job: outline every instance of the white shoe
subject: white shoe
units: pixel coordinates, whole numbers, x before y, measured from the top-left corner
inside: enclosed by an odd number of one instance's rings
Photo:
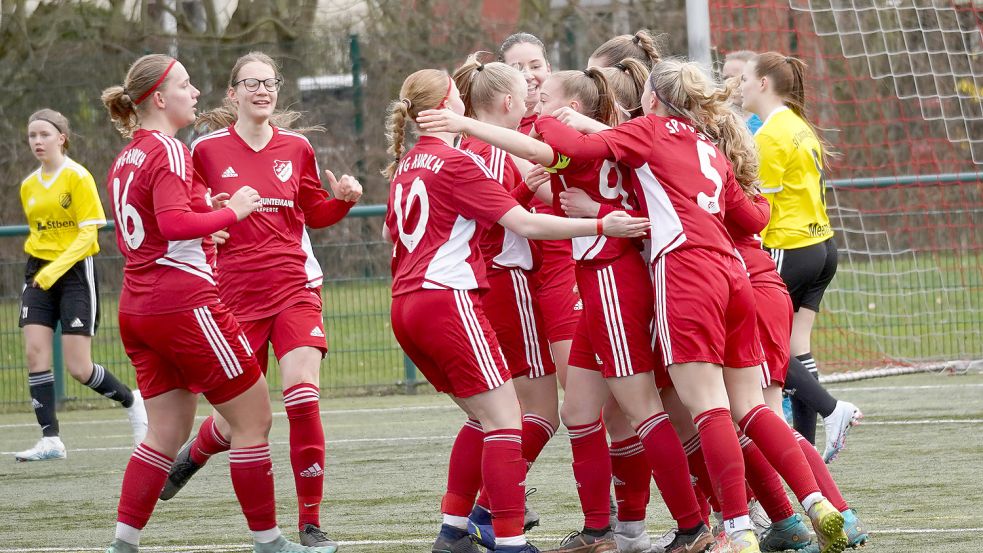
[[[144,440],[148,430],[148,419],[143,399],[139,390],[133,390],[133,404],[127,409],[127,415],[132,428],[133,433],[134,445],[138,447]]]
[[[15,460],[19,462],[36,461],[59,459],[65,459],[67,455],[66,449],[59,437],[42,437],[33,448],[20,452],[15,454]]]
[[[617,549],[618,553],[646,553],[651,549],[652,545],[651,539],[646,531],[644,521],[637,521],[624,522],[618,521],[614,527],[614,538],[617,545]]]
[[[851,427],[859,424],[863,416],[862,412],[852,403],[844,401],[837,401],[836,407],[829,417],[824,418],[823,422],[826,436],[825,441],[825,450],[823,454],[824,462],[829,463],[836,459],[839,453],[844,447],[847,434]]]
[[[758,500],[753,499],[748,503],[749,511],[749,516],[754,526],[753,530],[758,537],[765,531],[771,527],[772,522]]]

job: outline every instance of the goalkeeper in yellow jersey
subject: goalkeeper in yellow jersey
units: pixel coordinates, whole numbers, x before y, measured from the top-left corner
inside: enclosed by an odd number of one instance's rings
[[[91,341],[98,326],[98,289],[93,257],[99,250],[97,231],[106,221],[93,178],[85,168],[67,156],[70,134],[68,119],[55,110],[44,109],[30,115],[27,132],[28,144],[41,166],[23,180],[20,187],[20,197],[29,228],[25,249],[28,256],[18,323],[24,334],[30,394],[42,436],[35,446],[14,455],[17,461],[35,461],[64,458],[67,452],[60,438],[55,408],[54,376],[50,368],[53,351],[53,335],[57,324],[61,324],[65,366],[72,377],[99,393],[120,403],[126,408],[133,430],[135,443],[140,444],[146,432],[147,418],[139,392],[132,391],[103,366],[92,362]]]

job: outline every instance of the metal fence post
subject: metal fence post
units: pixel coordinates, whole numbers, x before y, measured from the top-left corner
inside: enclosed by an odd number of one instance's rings
[[[53,369],[55,392],[56,405],[61,405],[65,398],[65,377],[62,342],[62,331],[60,321],[56,326],[53,338]]]
[[[415,365],[409,357],[404,352],[403,356],[404,374],[404,389],[406,394],[411,395],[416,393],[416,376],[417,370]]]

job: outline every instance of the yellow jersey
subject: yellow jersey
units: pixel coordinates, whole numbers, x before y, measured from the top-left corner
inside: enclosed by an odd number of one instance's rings
[[[787,107],[782,106],[768,116],[754,137],[760,154],[760,169],[761,193],[771,204],[771,220],[761,234],[765,247],[783,249],[801,248],[825,241],[834,235],[826,210],[825,181],[821,144],[810,126]]]
[[[99,227],[106,225],[106,217],[92,176],[84,167],[66,156],[62,165],[53,175],[45,175],[40,167],[21,182],[20,190],[21,201],[29,228],[29,234],[23,250],[31,256],[50,261],[38,274],[35,280],[46,290],[73,265],[86,257],[96,254],[99,250],[96,232]]]

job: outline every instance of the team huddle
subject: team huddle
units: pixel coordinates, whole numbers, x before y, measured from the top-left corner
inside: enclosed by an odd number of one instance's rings
[[[524,32],[506,38],[498,54],[477,52],[452,74],[427,68],[409,75],[389,109],[387,128],[392,162],[384,173],[391,182],[384,232],[392,248],[392,328],[398,343],[437,391],[448,394],[467,416],[452,446],[434,553],[536,553],[524,536],[540,519],[526,504],[525,476],[562,423],[568,431],[584,524],[551,550],[572,553],[813,551],[835,553],[865,543],[867,535],[826,469],[860,411],[844,401],[796,414],[796,422],[813,426],[807,439],[781,417],[783,386],[795,358],[810,382],[808,333],[836,263],[822,188],[826,149],[805,114],[801,61],[772,52],[748,57],[739,80],[741,107],[734,104],[737,82],[718,83],[694,63],[661,57],[649,33],[614,37],[596,50],[583,70],[552,72],[542,41]],[[146,55],[132,64],[122,85],[105,89],[101,100],[128,143],[110,168],[107,184],[119,248],[125,261],[119,316],[121,340],[136,371],[139,392],[132,392],[88,356],[95,325],[95,234],[105,222],[90,174],[67,157],[67,121],[48,109],[32,116],[28,137],[42,166],[32,178],[40,198],[68,167],[89,200],[60,249],[45,250],[41,224],[31,238],[21,321],[28,344],[50,341],[56,323],[75,329],[81,353],[76,378],[128,407],[137,445],[124,473],[112,553],[133,553],[158,500],[172,499],[215,454],[228,452],[232,483],[258,553],[334,553],[338,548],[320,522],[325,463],[324,432],[319,410],[319,366],[327,351],[320,290],[323,276],[305,228],[329,227],[344,218],[363,192],[357,179],[324,172],[331,194],[323,187],[314,149],[301,130],[289,129],[299,114],[275,109],[283,79],[274,60],[255,51],[236,61],[222,108],[196,115],[199,93],[182,63],[166,55]],[[299,544],[285,539],[277,523],[268,433],[273,419],[265,374],[271,345],[281,373],[298,507]],[[63,459],[47,357],[35,353],[29,383],[43,438],[18,460]],[[654,546],[644,526],[652,478],[677,527]],[[827,418],[827,452],[822,457],[813,445],[816,411]],[[190,442],[199,393],[215,407]],[[191,125],[209,130],[188,147],[174,135]],[[787,483],[812,524],[815,540],[786,495]],[[748,504],[761,508],[770,522],[756,533]],[[418,140],[406,151],[406,133],[413,129]],[[781,267],[795,267],[794,285]]]

